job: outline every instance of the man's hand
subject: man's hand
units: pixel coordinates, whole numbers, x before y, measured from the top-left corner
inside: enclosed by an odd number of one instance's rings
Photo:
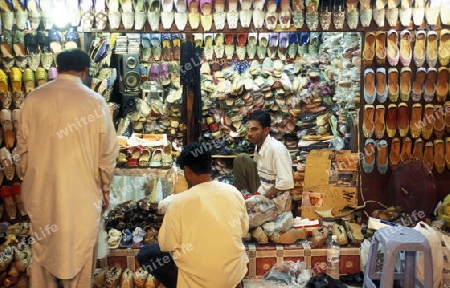
[[[281,190],[275,189],[277,188],[272,187],[268,192],[264,194],[265,197],[269,199],[272,199],[276,197],[280,191]]]
[[[110,201],[110,195],[109,197],[110,192],[108,191],[103,191],[103,195],[102,208],[102,213],[106,211],[109,207]]]

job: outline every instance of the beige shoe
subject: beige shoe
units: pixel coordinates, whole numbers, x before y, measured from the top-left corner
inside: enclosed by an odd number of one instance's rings
[[[322,247],[326,243],[328,234],[328,232],[327,228],[323,227],[320,228],[312,231],[312,237],[313,235],[312,241],[315,247],[318,248]]]
[[[93,275],[92,284],[93,284],[95,288],[102,288],[104,285],[106,278],[106,273],[107,269],[105,268],[96,268]]]
[[[289,230],[280,234],[277,233],[270,237],[270,238],[274,243],[287,244],[291,244],[296,242],[297,240],[302,239],[306,239],[307,235],[307,232],[305,228],[293,228]]]
[[[121,278],[122,273],[122,269],[120,265],[118,264],[116,264],[116,265],[110,268],[106,271],[104,287],[107,288],[115,288],[119,285]]]
[[[346,245],[348,242],[347,234],[345,228],[341,225],[335,223],[332,228],[332,234],[337,236],[337,240],[340,245]]]
[[[128,268],[123,271],[120,283],[120,288],[134,288],[133,271],[132,271]]]
[[[345,226],[347,230],[347,234],[351,241],[355,244],[361,244],[364,239],[364,237],[361,231],[361,225],[356,223],[353,223],[345,222]]]

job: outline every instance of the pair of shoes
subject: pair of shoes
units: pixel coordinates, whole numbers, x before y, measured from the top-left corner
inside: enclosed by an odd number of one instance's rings
[[[364,147],[364,155],[362,160],[363,170],[366,173],[372,173],[376,162],[377,169],[380,174],[386,174],[388,167],[388,145],[386,140],[378,140],[376,143],[373,139],[369,138],[370,139],[366,139]]]

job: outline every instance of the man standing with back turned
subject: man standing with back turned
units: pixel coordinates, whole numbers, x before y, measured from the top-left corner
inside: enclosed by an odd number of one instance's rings
[[[35,238],[32,247],[33,259],[31,281],[31,288],[57,287],[58,283],[65,288],[82,288],[91,287],[92,274],[97,256],[95,251],[98,234],[98,224],[101,214],[109,205],[109,185],[114,170],[118,147],[116,136],[106,101],[99,95],[84,85],[90,64],[90,57],[78,48],[62,51],[57,57],[58,75],[55,80],[36,89],[27,96],[21,109],[19,128],[17,134],[17,152],[20,157],[19,166],[25,176],[22,185],[22,194],[25,206],[31,221],[33,232],[46,231],[45,236]]]

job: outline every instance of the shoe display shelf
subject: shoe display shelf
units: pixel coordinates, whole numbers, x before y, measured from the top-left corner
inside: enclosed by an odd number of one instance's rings
[[[362,168],[361,182],[363,191],[367,191],[366,198],[389,205],[397,205],[382,195],[374,192],[386,189],[393,171],[398,164],[413,158],[423,162],[433,174],[437,190],[437,196],[440,200],[448,194],[446,181],[450,174],[450,129],[450,114],[447,110],[450,105],[448,88],[450,84],[448,67],[450,56],[450,31],[446,25],[437,25],[425,30],[423,26],[378,30],[365,33],[363,41],[362,62],[363,83],[361,87],[361,103],[360,118],[363,132],[360,142],[362,157]],[[380,208],[375,206],[368,207],[368,211]]]

